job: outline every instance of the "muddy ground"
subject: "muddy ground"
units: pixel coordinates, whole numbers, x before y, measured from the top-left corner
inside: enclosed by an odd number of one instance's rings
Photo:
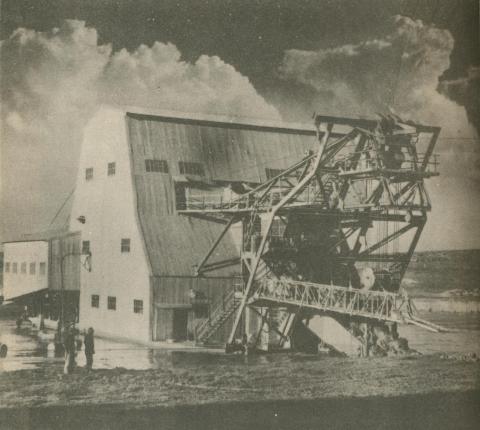
[[[48,342],[39,338],[38,333],[25,329],[17,330],[13,322],[0,320],[0,340],[9,344],[8,357],[0,362],[0,429],[153,429],[341,429],[477,429],[480,421],[480,363],[472,354],[480,355],[480,331],[478,313],[461,314],[445,313],[429,313],[425,318],[450,328],[453,332],[433,334],[410,326],[401,329],[411,346],[423,355],[398,357],[355,359],[294,353],[242,356],[227,355],[223,353],[152,350],[96,338],[95,370],[88,374],[81,366],[71,375],[62,375],[62,357],[50,356],[47,350]],[[80,350],[77,363],[84,366],[84,355]]]
[[[260,357],[226,356],[218,360],[211,354],[195,357],[195,363],[190,362],[188,353],[178,353],[178,357],[162,368],[148,370],[104,369],[88,373],[79,367],[73,375],[63,375],[59,364],[43,368],[0,373],[0,428],[94,428],[150,428],[149,419],[164,423],[160,428],[216,428],[234,428],[232,423],[226,427],[217,420],[233,415],[241,422],[251,418],[249,410],[261,415],[266,413],[256,403],[265,401],[265,411],[291,410],[288,415],[302,417],[304,408],[323,409],[327,403],[337,410],[337,422],[331,412],[328,419],[341,424],[343,419],[352,420],[357,413],[364,417],[362,423],[370,423],[369,428],[399,428],[385,422],[399,414],[406,419],[418,408],[419,398],[426,402],[418,428],[428,428],[426,424],[435,422],[449,410],[460,426],[443,428],[471,428],[473,416],[479,419],[480,363],[462,356],[447,356],[439,354],[427,356],[373,359],[356,359],[310,356],[299,354],[280,354]],[[273,412],[263,417],[265,424],[246,428],[265,428],[278,421]],[[318,428],[320,417],[314,414],[304,428]],[[455,404],[463,397],[470,399],[459,409]],[[391,417],[382,410],[383,401],[389,404]],[[351,403],[352,410],[343,410],[348,398]],[[443,403],[433,404],[434,397],[439,395]],[[202,422],[191,421],[196,411]],[[177,416],[182,408],[187,408],[185,417]],[[68,417],[68,424],[62,426],[62,417]],[[452,422],[446,415],[440,423]],[[304,404],[293,410],[290,404]],[[367,415],[360,411],[363,407],[370,411]],[[252,403],[258,406],[248,408],[244,405]],[[270,428],[292,428],[276,426]],[[460,409],[464,415],[458,416]]]
[[[124,405],[112,405],[58,406],[27,409],[0,409],[0,428],[13,428],[42,430],[63,429],[113,429],[117,430],[150,429],[174,430],[181,429],[229,430],[242,429],[282,430],[291,429],[343,429],[368,430],[383,429],[394,430],[407,429],[412,430],[477,429],[480,418],[479,406],[480,400],[480,390],[458,393],[436,393],[389,397],[335,398],[273,401],[261,400],[230,403],[226,402],[197,405],[181,405],[174,407],[128,407]]]

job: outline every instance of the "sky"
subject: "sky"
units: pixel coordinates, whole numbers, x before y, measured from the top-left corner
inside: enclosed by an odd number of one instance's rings
[[[310,123],[313,112],[338,115],[374,117],[377,112],[394,111],[403,117],[443,127],[436,150],[440,153],[441,176],[430,180],[428,184],[434,207],[419,245],[419,249],[459,249],[480,247],[480,230],[477,225],[480,211],[480,164],[479,121],[480,55],[478,2],[449,0],[249,1],[129,1],[5,0],[1,2],[0,50],[1,152],[0,239],[5,240],[26,232],[45,230],[74,187],[83,127],[100,104],[133,105],[190,112],[212,113]]]

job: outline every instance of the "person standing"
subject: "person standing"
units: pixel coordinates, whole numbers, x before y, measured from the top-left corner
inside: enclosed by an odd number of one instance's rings
[[[75,352],[76,354],[75,337],[74,329],[75,328],[71,327],[66,330],[64,342],[65,358],[64,374],[69,374],[73,371],[75,363]]]
[[[86,367],[87,371],[88,371],[92,370],[93,362],[93,354],[95,353],[94,348],[94,331],[92,327],[90,327],[85,335],[84,340],[84,345],[85,349],[84,350],[86,358]]]

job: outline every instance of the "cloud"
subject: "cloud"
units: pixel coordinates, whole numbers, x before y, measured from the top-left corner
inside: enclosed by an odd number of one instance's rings
[[[385,112],[391,109],[402,115],[421,121],[445,125],[453,132],[472,133],[471,127],[466,121],[465,110],[454,102],[437,91],[440,76],[450,67],[449,57],[455,41],[449,32],[406,17],[396,16],[393,20],[390,34],[353,45],[347,45],[315,51],[286,50],[279,72],[283,78],[310,86],[316,92],[316,100],[320,107],[333,113],[345,115],[373,115],[378,112]]]
[[[480,131],[480,66],[470,66],[465,77],[453,80],[443,80],[439,86],[439,91],[444,94],[449,98],[457,102],[466,108],[468,119],[476,128],[478,134]]]
[[[101,79],[101,96],[104,101],[120,104],[131,104],[149,107],[160,107],[193,112],[218,113],[248,117],[253,115],[258,118],[280,119],[277,110],[266,103],[258,94],[248,79],[236,71],[234,67],[222,61],[219,57],[202,55],[194,64],[181,61],[181,53],[174,45],[155,42],[151,48],[142,44],[132,55],[124,49],[112,56]]]
[[[124,49],[113,53],[110,45],[99,45],[97,32],[80,21],[65,21],[61,27],[47,32],[41,32],[20,28],[0,44],[1,66],[0,86],[2,151],[1,170],[2,179],[1,210],[4,236],[45,228],[74,185],[78,154],[84,125],[100,103],[124,104],[166,109],[279,119],[278,110],[261,97],[247,78],[216,56],[201,56],[193,63],[183,61],[181,53],[174,44],[156,42],[151,46],[142,45],[132,52]],[[431,186],[434,206],[432,232],[428,234],[435,248],[447,247],[441,233],[446,221],[462,228],[462,234],[449,236],[454,247],[480,242],[475,214],[479,212],[479,145],[469,139],[453,140],[448,138],[460,136],[477,138],[463,108],[454,101],[462,102],[473,79],[439,84],[439,79],[449,66],[449,58],[454,42],[449,32],[403,17],[395,17],[389,34],[375,35],[363,42],[313,51],[291,50],[286,52],[279,72],[288,88],[284,98],[276,98],[276,103],[288,119],[299,100],[292,97],[295,89],[304,88],[300,102],[307,99],[316,110],[333,114],[367,116],[393,108],[400,116],[443,126],[440,143],[442,176]],[[301,106],[298,110],[304,120],[311,113],[309,107]]]
[[[439,84],[441,76],[450,66],[450,55],[455,41],[449,32],[406,17],[396,16],[392,21],[389,33],[358,43],[310,51],[292,49],[285,52],[279,71],[280,75],[287,83],[306,87],[305,112],[313,108],[318,112],[344,116],[372,116],[392,110],[404,118],[443,127],[436,149],[440,154],[440,177],[429,181],[434,208],[420,245],[425,248],[460,248],[480,245],[480,233],[477,226],[477,214],[480,210],[480,147],[476,130],[468,118],[466,109],[459,104],[468,99],[470,106],[476,106],[478,118],[478,69],[472,69],[467,79]]]
[[[141,44],[133,53],[123,49],[113,54],[111,45],[99,45],[97,31],[76,20],[66,20],[62,26],[47,32],[41,32],[20,28],[13,32],[9,38],[2,41],[0,47],[2,62],[0,89],[2,146],[2,206],[3,235],[45,228],[61,203],[73,186],[83,127],[100,104],[133,105],[190,112],[215,113],[250,117],[279,119],[279,113],[259,95],[248,79],[218,57],[201,55],[195,63],[182,62],[180,52],[173,44],[156,42],[150,47]]]

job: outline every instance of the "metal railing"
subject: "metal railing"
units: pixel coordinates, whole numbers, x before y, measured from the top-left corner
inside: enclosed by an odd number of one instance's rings
[[[320,284],[291,280],[285,280],[263,279],[250,300],[253,303],[260,300],[274,302],[279,304],[310,308],[325,312],[333,312],[348,315],[353,315],[385,321],[398,322],[403,322],[402,307],[407,304],[409,299],[399,294],[381,291],[366,291],[331,285]]]
[[[210,194],[204,196],[200,195],[192,196],[187,196],[177,210],[239,210],[252,208],[255,201],[254,196],[250,195],[244,198],[240,197],[230,198],[223,196],[223,194],[214,195]],[[289,205],[302,204],[325,203],[325,199],[322,195],[317,187],[308,186],[296,196],[294,202]],[[272,207],[278,203],[291,191],[289,187],[284,189],[274,189],[265,194],[259,207]]]
[[[235,284],[234,287],[225,292],[214,305],[207,318],[198,324],[195,328],[195,340],[200,341],[207,340],[209,337],[210,331],[218,329],[223,323],[226,318],[234,311],[238,302],[236,298],[237,290]]]
[[[425,159],[425,153],[417,153],[417,160],[410,158],[405,158],[401,160],[395,160],[399,165],[395,167],[388,167],[389,161],[385,156],[389,152],[380,152],[372,150],[365,150],[350,153],[340,158],[336,161],[336,167],[340,170],[340,174],[347,172],[364,172],[373,171],[381,169],[394,170],[405,172],[412,172],[419,171]],[[429,173],[438,173],[439,159],[437,154],[432,154],[427,162],[425,171]],[[406,153],[402,153],[402,156],[405,157]]]

